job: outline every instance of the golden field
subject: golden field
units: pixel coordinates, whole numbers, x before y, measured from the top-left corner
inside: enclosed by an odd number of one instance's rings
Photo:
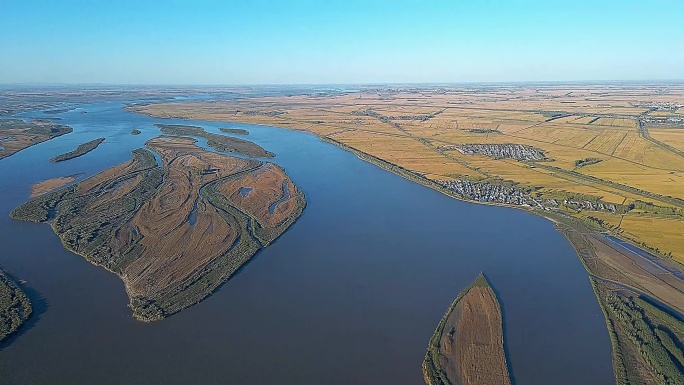
[[[368,88],[352,93],[258,97],[247,97],[231,101],[213,101],[177,102],[132,106],[129,110],[153,116],[261,124],[306,131],[329,138],[434,180],[499,178],[533,190],[541,198],[577,194],[589,195],[608,203],[627,205],[636,201],[648,202],[660,208],[684,208],[684,157],[677,149],[684,150],[684,129],[649,128],[646,138],[639,125],[646,116],[670,116],[671,106],[684,105],[684,86],[617,86],[566,85],[529,87],[462,87],[406,88],[396,87]],[[684,263],[684,231],[646,231],[637,224],[644,223],[643,214],[651,215],[655,228],[682,225],[684,218],[665,216],[658,209],[652,212],[630,211],[614,222],[618,231]],[[456,150],[445,150],[440,147],[465,144],[521,144],[543,150],[548,160],[534,162],[464,154]],[[594,158],[601,161],[577,167],[577,160]],[[579,216],[591,216],[592,212],[581,212]]]

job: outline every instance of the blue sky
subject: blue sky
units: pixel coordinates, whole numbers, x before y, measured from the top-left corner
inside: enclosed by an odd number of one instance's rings
[[[684,79],[684,1],[598,1],[455,1],[168,1],[140,0],[136,1],[0,0],[0,82],[158,84],[258,84],[472,82]]]

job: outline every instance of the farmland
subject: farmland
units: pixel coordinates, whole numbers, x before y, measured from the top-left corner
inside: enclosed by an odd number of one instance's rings
[[[569,85],[528,87],[388,87],[366,88],[354,93],[256,97],[248,97],[232,101],[178,102],[128,106],[129,110],[154,116],[271,125],[310,132],[383,160],[436,182],[453,181],[501,180],[534,192],[535,199],[563,201],[582,195],[583,202],[598,201],[621,206],[619,214],[628,219],[645,213],[629,209],[637,201],[652,204],[649,214],[660,220],[680,221],[680,217],[663,217],[661,208],[684,208],[684,156],[676,150],[684,148],[684,134],[675,129],[651,128],[649,138],[640,128],[646,116],[684,104],[684,86],[616,85],[597,86]],[[680,263],[684,262],[684,232],[669,234],[667,245],[648,233],[638,234],[638,241]],[[486,152],[463,151],[462,148],[495,148],[490,146],[517,148],[533,148],[544,154],[543,158],[513,158],[505,156],[487,156]],[[618,225],[607,230],[636,239],[637,235],[622,228]],[[574,214],[585,219],[592,215],[592,210],[575,210]]]
[[[162,136],[148,141],[145,149],[133,150],[133,160],[109,169],[79,183],[37,197],[14,210],[10,216],[15,219],[37,222],[50,222],[66,248],[120,276],[125,284],[133,314],[138,320],[151,321],[162,319],[204,299],[226,281],[260,249],[282,234],[300,215],[305,205],[304,195],[278,166],[257,160],[239,158],[207,151],[195,145],[196,139],[180,137]],[[241,150],[251,153],[266,154],[265,150],[253,143],[240,143],[229,150],[242,154]],[[162,164],[158,165],[151,151],[160,155]]]

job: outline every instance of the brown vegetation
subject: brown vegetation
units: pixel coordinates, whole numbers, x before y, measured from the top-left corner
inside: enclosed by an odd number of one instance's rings
[[[0,120],[0,159],[2,159],[31,146],[51,139],[72,132],[72,128],[68,126],[55,124],[49,121],[41,120],[37,120],[26,122],[16,119],[7,119],[5,120]]]
[[[505,385],[511,383],[505,356],[503,337],[503,323],[501,309],[495,294],[482,273],[473,284],[460,293],[444,316],[430,342],[423,366],[425,380],[428,385]]]
[[[53,178],[32,185],[30,198],[33,198],[43,194],[47,193],[56,189],[72,182],[80,175],[75,174],[69,176]]]
[[[60,236],[65,247],[118,274],[125,282],[135,317],[148,321],[160,319],[200,301],[211,293],[250,259],[262,246],[274,240],[301,214],[305,203],[303,195],[278,166],[255,160],[237,158],[206,151],[195,145],[194,138],[160,137],[147,142],[147,147],[161,155],[162,165],[158,165],[148,150],[135,150],[133,161],[111,168],[70,188],[44,195],[17,208],[11,214],[14,219],[46,221],[54,218],[51,225]],[[249,201],[221,194],[226,182],[238,190],[242,185],[253,187]],[[288,198],[275,194],[268,186],[271,179],[292,187]],[[258,206],[270,204],[282,198],[273,214]],[[264,176],[255,180],[251,175]]]

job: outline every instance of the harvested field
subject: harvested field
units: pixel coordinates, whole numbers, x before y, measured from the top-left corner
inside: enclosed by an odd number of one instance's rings
[[[147,142],[146,146],[161,155],[162,165],[158,166],[150,150],[135,149],[133,160],[107,170],[71,187],[40,196],[15,209],[11,214],[12,218],[37,222],[50,222],[66,248],[119,275],[125,283],[135,318],[146,321],[162,319],[202,300],[228,279],[260,249],[284,232],[300,215],[305,205],[304,195],[276,165],[255,160],[238,158],[210,152],[196,146],[192,138],[158,137]],[[238,199],[230,189],[251,188],[248,199]],[[274,183],[288,188],[285,195],[274,192]],[[222,195],[223,190],[232,192],[230,196]]]
[[[468,385],[499,384],[503,385],[511,383],[504,350],[502,313],[495,294],[484,276],[480,274],[478,278],[456,298],[440,322],[430,342],[423,366],[423,374],[427,385],[444,385],[457,384]]]
[[[33,145],[46,141],[65,134],[72,132],[72,128],[68,126],[55,124],[49,121],[34,121],[26,122],[16,119],[4,119],[0,121],[0,160]]]
[[[106,138],[99,138],[94,140],[84,143],[80,145],[74,150],[57,156],[50,159],[51,162],[58,162],[65,161],[82,156],[96,149]]]
[[[684,199],[684,158],[639,136],[635,124],[645,108],[630,106],[647,99],[663,100],[656,89],[630,89],[627,100],[620,89],[607,92],[583,89],[558,95],[553,88],[531,89],[522,87],[510,90],[505,96],[492,89],[471,93],[459,89],[439,88],[432,90],[397,90],[388,95],[369,92],[336,95],[251,98],[232,102],[174,102],[128,107],[134,111],[152,115],[276,125],[292,129],[307,130],[436,181],[469,178],[473,180],[497,178],[535,189],[542,199],[554,199],[563,194],[584,194],[616,204],[640,200],[666,205],[674,204],[670,197]],[[554,161],[544,163],[548,168],[497,157],[465,156],[457,151],[443,151],[447,148],[478,144],[494,146],[508,144],[537,148]],[[600,163],[578,168],[576,161],[585,159],[603,159]],[[253,110],[280,112],[268,114],[245,114],[241,112]],[[672,100],[684,100],[684,91],[677,90]],[[654,134],[667,139],[680,137],[674,134],[665,136],[653,129]],[[684,245],[684,237],[677,237],[674,242]],[[653,247],[651,240],[644,237],[643,242]],[[600,116],[605,113],[626,116]],[[680,144],[675,140],[672,147]]]
[[[49,179],[35,184],[31,188],[31,193],[30,198],[33,198],[43,194],[47,193],[63,186],[72,182],[80,175],[75,174],[73,175]]]

